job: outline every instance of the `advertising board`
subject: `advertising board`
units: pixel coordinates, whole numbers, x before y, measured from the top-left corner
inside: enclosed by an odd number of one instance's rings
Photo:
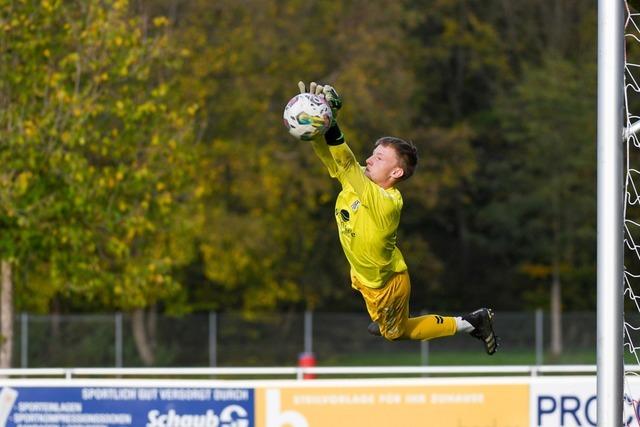
[[[0,380],[0,427],[327,427],[383,427],[391,426],[468,427],[566,427],[597,426],[596,376],[554,376],[550,377],[499,377],[384,379],[216,381],[208,380],[146,380],[90,379],[54,380],[38,379]],[[624,427],[639,427],[637,398],[640,394],[640,377],[625,378]]]
[[[422,383],[400,385],[363,383],[327,384],[320,386],[265,387],[256,389],[256,425],[263,427],[365,426],[442,426],[461,427],[465,426],[528,427],[528,384],[464,384],[449,380],[440,384]]]
[[[254,390],[247,388],[218,388],[200,387],[197,383],[190,387],[82,386],[3,387],[0,391],[0,427],[46,427],[60,426],[79,427],[84,426],[101,427],[114,426],[159,427],[211,426],[220,427],[248,427],[254,425]]]
[[[564,377],[532,378],[530,389],[530,426],[535,427],[580,427],[597,426],[597,380],[595,376],[580,377],[572,376]],[[640,414],[638,412],[638,401],[640,397],[640,379],[636,376],[625,377],[624,386],[624,393],[622,401],[623,409],[623,419],[621,424],[626,427],[639,427]]]

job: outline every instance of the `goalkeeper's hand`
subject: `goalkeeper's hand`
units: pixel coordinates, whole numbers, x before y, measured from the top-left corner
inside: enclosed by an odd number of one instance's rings
[[[308,93],[317,94],[315,95],[323,96],[331,108],[334,124],[336,120],[338,112],[342,106],[342,98],[332,86],[328,85],[319,85],[315,82],[311,82],[309,85],[309,89]],[[304,82],[300,81],[298,85],[300,93],[306,93],[306,87]]]

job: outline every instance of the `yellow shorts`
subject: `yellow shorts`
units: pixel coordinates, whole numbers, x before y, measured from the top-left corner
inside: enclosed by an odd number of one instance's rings
[[[411,288],[408,271],[393,274],[381,288],[371,288],[364,285],[352,276],[352,287],[361,293],[365,301],[367,309],[371,319],[379,325],[382,336],[388,339],[393,340],[402,337],[405,332],[406,324],[409,312],[409,300]]]

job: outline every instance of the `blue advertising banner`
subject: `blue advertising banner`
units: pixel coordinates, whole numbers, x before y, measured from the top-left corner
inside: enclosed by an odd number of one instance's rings
[[[254,390],[250,388],[147,387],[1,387],[0,392],[0,427],[117,427],[124,426],[147,427],[251,427],[255,425],[254,402]]]

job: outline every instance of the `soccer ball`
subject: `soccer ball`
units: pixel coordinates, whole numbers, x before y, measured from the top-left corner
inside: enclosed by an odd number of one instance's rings
[[[332,113],[330,107],[323,97],[309,93],[302,93],[293,97],[286,105],[283,115],[284,123],[290,134],[298,139],[306,141],[310,140],[317,136],[324,134],[330,126],[332,119]]]

